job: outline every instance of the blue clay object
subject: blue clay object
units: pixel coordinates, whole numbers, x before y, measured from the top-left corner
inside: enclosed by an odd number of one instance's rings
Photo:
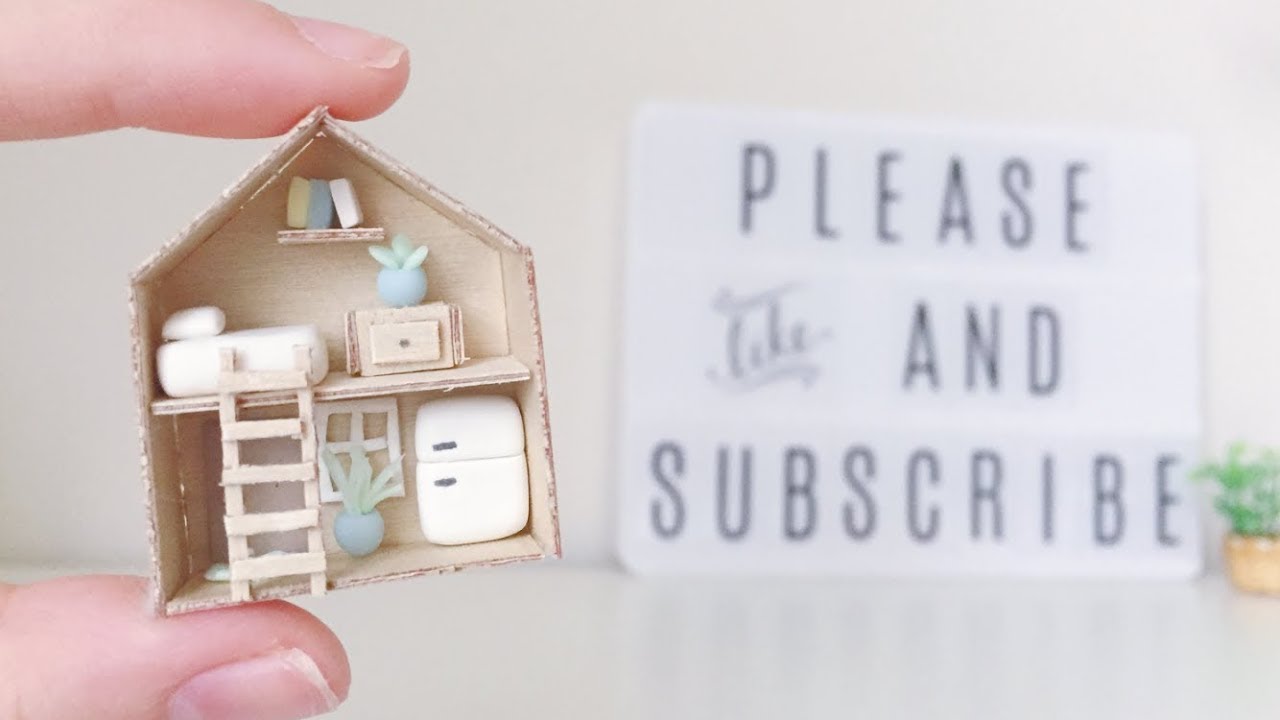
[[[361,515],[343,510],[336,516],[333,527],[335,539],[340,547],[349,554],[355,557],[362,557],[368,555],[377,549],[382,542],[385,530],[384,519],[376,509],[369,513]]]
[[[307,225],[308,229],[326,229],[332,227],[334,216],[334,207],[329,182],[322,180],[310,180],[310,193]]]
[[[408,269],[392,269],[383,267],[378,274],[377,285],[379,297],[388,305],[392,307],[406,307],[419,304],[426,298],[428,285],[425,271],[420,267]]]

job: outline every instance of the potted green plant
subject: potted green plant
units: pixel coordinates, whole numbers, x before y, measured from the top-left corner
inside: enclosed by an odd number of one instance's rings
[[[422,266],[428,255],[428,248],[424,245],[415,246],[406,236],[399,234],[392,239],[390,247],[372,244],[368,249],[373,258],[383,266],[378,275],[377,286],[379,297],[391,307],[406,307],[420,304],[426,296],[428,287],[426,273]]]
[[[344,507],[334,520],[334,536],[339,546],[352,556],[360,557],[370,554],[380,546],[385,532],[385,522],[376,507],[379,503],[400,492],[400,485],[390,482],[400,474],[401,458],[396,458],[375,477],[369,460],[364,449],[357,446],[351,450],[350,469],[345,468],[335,454],[326,446],[321,452],[321,457],[336,488],[341,492]]]
[[[1193,479],[1216,484],[1214,507],[1230,524],[1230,533],[1224,541],[1224,553],[1228,574],[1234,584],[1242,591],[1280,595],[1280,539],[1276,536],[1280,525],[1280,456],[1270,449],[1250,452],[1244,444],[1231,445],[1222,460],[1205,462],[1193,472]]]

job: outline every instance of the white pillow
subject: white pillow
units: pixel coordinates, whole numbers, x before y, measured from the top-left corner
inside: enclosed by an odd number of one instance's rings
[[[162,328],[162,337],[166,340],[182,340],[216,336],[223,332],[226,322],[225,314],[221,309],[213,306],[203,306],[186,309],[173,313],[165,322]]]

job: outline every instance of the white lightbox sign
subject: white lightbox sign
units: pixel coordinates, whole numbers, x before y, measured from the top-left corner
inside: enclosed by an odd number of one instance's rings
[[[620,545],[625,564],[639,572],[1189,576],[1201,569],[1198,512],[1185,476],[1196,460],[1200,430],[1201,280],[1195,159],[1186,139],[1168,135],[1065,132],[683,106],[655,106],[643,110],[634,127],[630,159],[620,443]]]

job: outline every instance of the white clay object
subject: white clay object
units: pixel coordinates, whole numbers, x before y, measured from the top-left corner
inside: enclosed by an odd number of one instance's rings
[[[522,455],[524,450],[524,434],[521,414],[515,401],[509,397],[497,395],[447,398],[424,403],[418,410],[415,426],[415,445],[418,462],[445,462]]]
[[[275,371],[295,369],[294,346],[310,347],[312,370],[309,377],[313,384],[322,380],[328,372],[328,357],[326,345],[317,327],[313,325],[301,325],[246,330],[161,344],[157,352],[157,376],[162,389],[171,397],[187,397],[215,394],[220,370],[220,349],[231,346],[237,350],[238,369],[245,371]]]
[[[500,539],[518,532],[528,523],[529,493],[522,418],[518,405],[510,398],[502,396],[474,396],[442,399],[425,403],[419,408],[415,421],[416,477],[421,529],[429,542],[441,545],[456,545]]]
[[[196,338],[210,337],[220,334],[225,328],[225,314],[220,308],[208,306],[190,308],[173,313],[165,322],[162,328],[162,337],[166,340],[184,340]]]
[[[429,542],[440,545],[458,545],[500,539],[518,532],[527,525],[529,497],[526,460],[522,456],[443,463],[419,463],[417,471],[419,514],[424,535]]]
[[[340,224],[342,228],[351,228],[360,225],[363,220],[361,208],[351,183],[348,179],[342,178],[330,181],[330,191],[334,207]]]

